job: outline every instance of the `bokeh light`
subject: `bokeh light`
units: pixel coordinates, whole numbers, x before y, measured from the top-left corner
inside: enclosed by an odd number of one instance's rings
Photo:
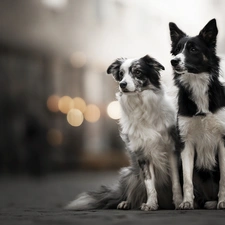
[[[53,146],[57,146],[61,144],[62,144],[63,140],[63,136],[61,131],[57,129],[49,129],[49,131],[47,133],[47,140],[49,144]]]
[[[100,112],[99,108],[95,105],[94,104],[90,104],[89,106],[88,104],[84,113],[84,116],[87,121],[93,123],[98,121],[100,117]]]
[[[58,106],[59,98],[60,100],[59,96],[55,95],[51,95],[47,100],[47,106],[49,110],[53,112],[57,112],[59,111]]]
[[[79,68],[83,67],[86,63],[87,59],[86,60],[86,55],[82,52],[76,51],[78,52],[75,52],[71,55],[70,60],[71,63],[74,68]]]
[[[86,105],[85,101],[81,98],[79,97],[75,97],[73,100],[73,108],[79,109],[82,113],[84,113],[86,109]]]
[[[70,125],[73,126],[77,127],[81,125],[83,121],[83,115],[81,111],[77,109],[72,109],[68,112],[67,116],[67,120]]]
[[[66,6],[68,2],[67,1],[69,0],[42,0],[42,3],[48,7],[53,9],[57,9],[64,8]]]
[[[121,110],[120,105],[118,101],[113,101],[110,103],[109,104],[107,108],[107,114],[108,114],[110,118],[115,119],[120,119],[121,115]]]
[[[58,107],[61,112],[65,114],[67,114],[69,111],[73,106],[73,101],[71,97],[67,96],[64,96],[60,98],[58,102]]]

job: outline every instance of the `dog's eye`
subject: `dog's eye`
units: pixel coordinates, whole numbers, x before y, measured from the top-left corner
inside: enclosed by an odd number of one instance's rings
[[[137,77],[140,77],[142,73],[141,72],[140,70],[135,70],[134,73]]]
[[[197,50],[195,47],[191,47],[190,50],[190,52],[194,53],[198,51]]]
[[[124,73],[125,72],[121,71],[120,70],[119,75],[120,80],[122,80]]]

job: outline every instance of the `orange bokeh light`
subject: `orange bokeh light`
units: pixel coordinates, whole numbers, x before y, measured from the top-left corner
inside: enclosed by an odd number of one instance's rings
[[[47,106],[49,110],[53,112],[57,112],[59,111],[58,106],[59,98],[60,100],[59,96],[55,95],[51,95],[47,100]]]
[[[98,121],[100,117],[100,112],[99,108],[95,105],[93,104],[89,104],[91,105],[87,105],[86,110],[84,113],[84,116],[87,121],[93,123]]]
[[[61,112],[65,114],[67,114],[72,107],[73,109],[73,101],[71,97],[67,96],[64,96],[60,98],[58,102],[58,107]]]
[[[85,101],[81,98],[79,97],[75,97],[73,100],[73,108],[79,109],[82,113],[84,113],[86,109],[86,105]]]

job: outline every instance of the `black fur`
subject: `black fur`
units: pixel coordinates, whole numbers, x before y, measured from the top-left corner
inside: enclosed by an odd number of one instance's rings
[[[209,106],[208,110],[213,114],[223,107],[225,107],[225,91],[224,87],[219,80],[219,64],[220,60],[216,53],[216,39],[218,32],[215,18],[207,23],[205,27],[201,30],[197,36],[193,37],[188,36],[173,23],[169,24],[171,39],[172,42],[171,47],[171,53],[175,56],[182,52],[185,56],[185,65],[187,72],[195,74],[198,76],[198,74],[204,72],[211,76],[208,88],[208,98]],[[193,176],[194,184],[194,190],[195,200],[200,208],[203,208],[206,201],[218,200],[217,196],[219,187],[218,187],[220,176],[219,166],[218,162],[216,166],[213,170],[209,170],[194,168]],[[193,99],[192,94],[193,96],[192,90],[186,87],[179,81],[179,78],[183,73],[175,72],[180,70],[174,64],[174,82],[178,89],[178,117],[181,116],[189,117],[198,116],[204,117],[207,115],[203,112],[198,112],[197,106]],[[181,141],[179,134],[179,127],[177,127],[178,137],[177,146],[180,150],[184,149],[185,143]],[[196,152],[194,157],[197,157]]]
[[[215,19],[213,19],[200,31],[199,35],[193,37],[189,37],[183,32],[174,24],[170,22],[170,31],[172,43],[172,48],[171,52],[174,56],[180,53],[184,48],[185,60],[185,64],[189,73],[197,73],[208,72],[211,76],[211,80],[209,84],[208,96],[209,100],[209,111],[214,113],[220,108],[225,106],[225,90],[218,78],[219,76],[219,58],[216,54],[216,36],[218,32]],[[178,103],[179,107],[178,112],[179,115],[188,116],[194,116],[197,112],[197,107],[195,103],[192,99],[192,93],[189,89],[184,87],[178,80],[179,74],[175,72],[174,75],[174,79],[175,85],[179,87],[178,99]],[[186,45],[185,50],[184,47],[185,43]]]
[[[143,83],[143,87],[148,86],[150,81],[155,87],[160,88],[160,75],[159,71],[165,69],[160,63],[153,58],[148,55],[134,61],[129,69],[129,73],[134,77],[142,81]],[[124,58],[119,58],[108,67],[107,72],[109,74],[113,74],[115,80],[120,81],[123,79],[123,72],[120,67],[124,60]]]
[[[134,149],[130,146],[131,140],[139,141],[132,132],[125,131],[121,123],[121,138],[125,141],[130,159],[130,166],[121,170],[118,183],[112,187],[101,186],[99,190],[87,192],[82,194],[67,206],[67,209],[81,210],[100,209],[114,209],[118,207],[118,209],[135,209],[142,208],[143,202],[146,207],[149,198],[146,188],[146,180],[150,180],[154,176],[155,178],[155,189],[158,196],[152,196],[157,198],[157,203],[141,210],[147,210],[166,209],[173,209],[179,204],[180,198],[173,199],[172,186],[172,182],[170,177],[170,173],[174,172],[174,168],[170,168],[169,161],[167,164],[167,158],[162,157],[162,168],[157,168],[158,164],[154,169],[154,175],[149,167],[153,163],[153,159],[157,159],[158,155],[151,152],[158,151],[156,144],[151,150],[151,146],[145,147],[145,144],[141,144],[134,147]],[[127,105],[135,103],[135,107],[139,110],[139,115],[146,112],[145,118],[145,120],[139,122],[142,126],[147,128],[146,122],[148,117],[152,116],[150,110],[154,111],[159,103],[156,99],[156,102],[146,111],[148,103],[151,106],[151,101],[154,101],[156,91],[159,98],[164,103],[162,106],[163,115],[160,122],[165,120],[163,134],[170,140],[166,140],[171,148],[166,153],[170,159],[171,153],[174,149],[174,144],[167,133],[168,120],[167,115],[171,120],[171,126],[175,124],[174,118],[175,112],[169,100],[165,106],[167,99],[164,100],[164,91],[160,84],[160,75],[159,71],[165,68],[152,57],[147,55],[138,59],[128,59],[125,63],[123,58],[119,58],[110,65],[107,70],[107,74],[112,74],[114,78],[119,84],[120,91],[117,95],[122,109],[127,107],[130,111],[124,110],[124,118],[134,112]],[[129,126],[133,123],[139,137],[142,130],[139,132],[139,127],[135,125],[136,121],[142,120],[139,116],[136,118],[129,118]],[[131,89],[125,85],[131,80],[133,85]],[[171,135],[175,136],[175,132],[171,127]],[[150,97],[153,96],[147,102],[144,97]],[[164,152],[164,144],[161,152]],[[159,144],[163,143],[160,138]],[[147,125],[152,129],[151,124]],[[124,92],[134,92],[131,94]],[[159,111],[156,116],[156,120],[158,115]],[[166,108],[164,112],[164,107]],[[157,126],[156,129],[158,133]]]
[[[115,79],[115,80],[120,81],[122,80],[122,75],[120,73],[120,67],[123,62],[124,62],[125,58],[119,58],[117,59],[109,66],[107,70],[107,74],[113,74],[113,75]]]

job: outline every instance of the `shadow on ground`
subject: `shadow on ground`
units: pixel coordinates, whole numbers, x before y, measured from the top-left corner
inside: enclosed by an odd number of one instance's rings
[[[102,184],[113,185],[117,179],[117,172],[76,172],[78,173],[62,174],[56,174],[40,179],[33,179],[29,177],[14,177],[4,176],[0,177],[0,224],[4,225],[19,224],[17,225],[36,224],[44,224],[48,225],[53,224],[65,224],[63,225],[71,224],[75,225],[80,224],[90,224],[92,223],[100,225],[105,224],[144,224],[164,224],[162,225],[171,224],[176,224],[183,225],[187,224],[210,225],[224,224],[225,220],[225,210],[198,210],[186,211],[166,210],[150,212],[134,211],[106,210],[96,210],[75,212],[63,210],[63,207],[77,195],[82,191],[93,190],[97,188]]]

